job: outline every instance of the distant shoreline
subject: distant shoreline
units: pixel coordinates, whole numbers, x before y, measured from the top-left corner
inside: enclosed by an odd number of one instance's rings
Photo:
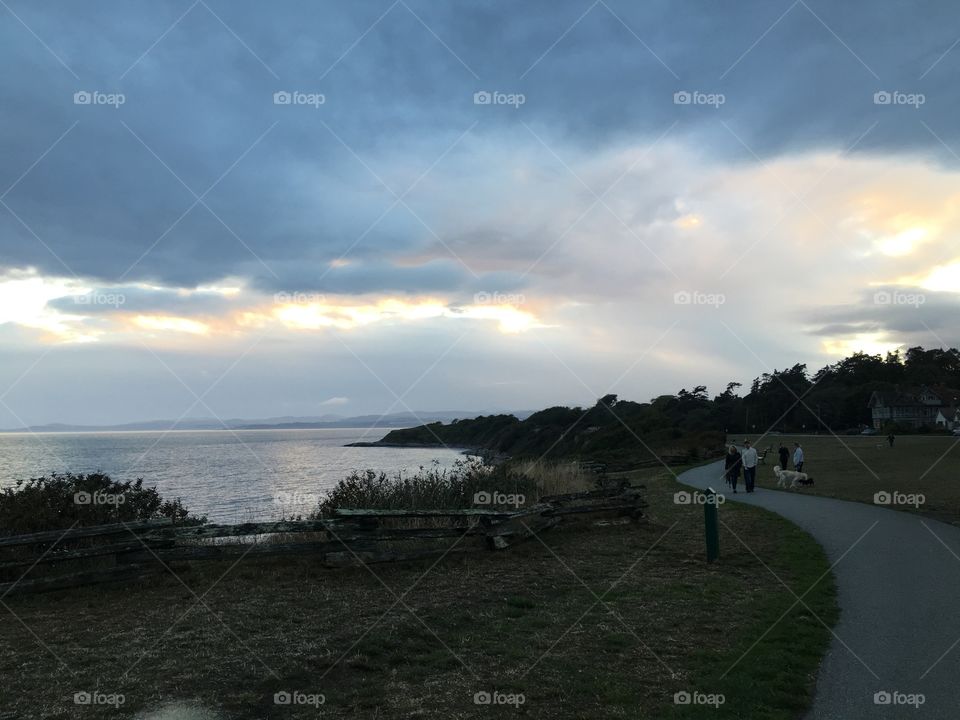
[[[224,432],[228,433],[245,432],[295,431],[302,430],[382,430],[387,431],[400,428],[391,426],[387,427],[354,426],[318,427],[295,427],[270,426],[266,427],[191,428],[179,429],[128,429],[124,430],[104,429],[74,430],[33,430],[29,429],[11,430],[0,430],[0,436],[66,435],[107,435],[124,434],[129,435],[162,433],[166,434],[181,433],[179,434],[194,433]]]
[[[163,419],[137,422],[96,425],[61,423],[33,424],[25,427],[0,429],[0,435],[9,434],[115,433],[124,432],[166,432],[326,429],[381,429],[386,431],[411,428],[435,422],[445,423],[460,419],[471,419],[481,416],[483,412],[442,410],[396,413],[381,415],[372,414],[347,417],[300,417],[290,416],[250,419],[232,417],[226,418]],[[512,414],[521,418],[531,415],[533,411],[519,411]]]

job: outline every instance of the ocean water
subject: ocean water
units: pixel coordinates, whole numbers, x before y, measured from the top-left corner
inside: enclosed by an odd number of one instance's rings
[[[345,443],[378,440],[386,434],[385,430],[335,429],[90,433],[0,434],[0,488],[11,486],[17,481],[56,472],[103,472],[120,481],[143,478],[145,486],[155,486],[164,498],[180,497],[193,513],[206,514],[211,521],[227,523],[268,520],[310,512],[324,492],[354,470],[416,471],[418,467],[436,462],[446,468],[463,457],[456,449],[388,448],[346,448]]]

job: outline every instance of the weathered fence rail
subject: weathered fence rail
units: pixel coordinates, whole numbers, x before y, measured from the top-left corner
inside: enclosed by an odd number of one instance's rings
[[[137,534],[173,525],[172,520],[168,518],[143,521],[71,528],[64,530],[54,530],[8,537],[0,537],[0,548],[62,542],[84,538],[116,535]]]
[[[542,497],[533,505],[516,508],[476,508],[443,510],[377,509],[336,509],[330,518],[302,521],[284,521],[234,524],[174,525],[168,519],[85,527],[0,538],[0,581],[0,598],[13,593],[39,592],[145,576],[170,571],[170,563],[306,554],[318,557],[325,566],[335,567],[419,559],[454,552],[505,549],[574,517],[620,517],[625,522],[642,516],[645,505],[639,485]],[[474,540],[473,545],[457,543],[451,552],[449,541],[453,538]]]

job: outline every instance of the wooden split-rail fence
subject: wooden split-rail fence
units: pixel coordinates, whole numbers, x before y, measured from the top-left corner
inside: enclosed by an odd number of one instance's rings
[[[0,584],[0,599],[9,594],[48,591],[110,581],[135,579],[170,570],[171,563],[306,554],[317,556],[328,568],[408,560],[481,549],[502,550],[572,518],[591,518],[599,523],[630,522],[643,516],[642,486],[628,486],[544,497],[530,507],[450,509],[439,510],[339,509],[324,519],[233,524],[174,525],[168,518],[48,531],[0,538]]]

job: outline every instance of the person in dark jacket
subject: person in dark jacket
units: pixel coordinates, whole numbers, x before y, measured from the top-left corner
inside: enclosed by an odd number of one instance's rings
[[[730,445],[725,458],[725,470],[726,480],[734,493],[737,493],[737,483],[739,478],[742,463],[740,453],[734,445]]]
[[[779,460],[779,464],[782,469],[788,469],[789,450],[781,443],[778,450]]]

